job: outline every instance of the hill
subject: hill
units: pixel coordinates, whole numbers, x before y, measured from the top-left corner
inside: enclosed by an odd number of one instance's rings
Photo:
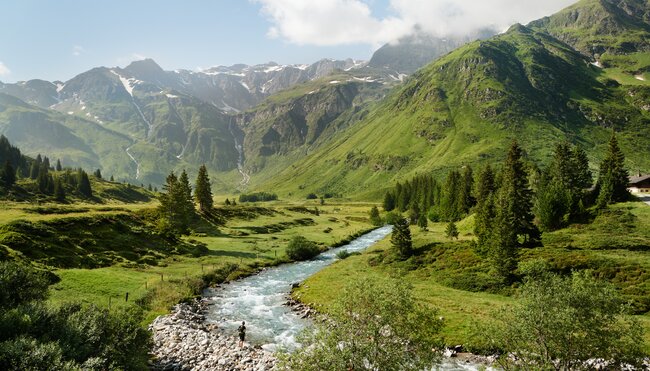
[[[510,140],[517,138],[532,160],[539,162],[547,160],[552,144],[565,139],[584,146],[594,167],[599,163],[608,136],[612,129],[617,130],[631,169],[650,170],[650,161],[641,149],[650,146],[648,100],[650,91],[647,84],[626,85],[610,78],[607,69],[591,65],[588,58],[565,43],[545,33],[520,25],[514,25],[508,32],[484,41],[477,41],[460,48],[422,69],[396,90],[362,121],[299,163],[274,177],[266,187],[288,194],[304,189],[364,197],[375,198],[393,181],[425,171],[443,171],[447,168],[497,161],[500,148],[505,148]]]

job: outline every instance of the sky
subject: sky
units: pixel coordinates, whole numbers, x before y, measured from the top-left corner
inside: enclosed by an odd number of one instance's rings
[[[257,64],[273,61],[282,64],[312,63],[323,58],[343,59],[348,58],[367,60],[378,47],[407,35],[416,27],[436,36],[461,35],[486,27],[502,30],[517,22],[524,24],[530,21],[555,12],[571,4],[573,0],[268,0],[15,0],[1,3],[3,18],[0,36],[0,82],[12,82],[38,78],[51,81],[58,80],[65,81],[80,73],[97,66],[125,66],[133,60],[152,58],[166,70],[181,69],[197,70],[217,65],[230,65],[238,63]]]

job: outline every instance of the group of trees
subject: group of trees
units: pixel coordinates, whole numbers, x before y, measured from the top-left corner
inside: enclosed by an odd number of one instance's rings
[[[629,196],[627,190],[628,174],[624,166],[624,156],[618,145],[616,135],[612,134],[605,158],[601,164],[596,188],[592,189],[592,175],[586,153],[580,147],[561,142],[555,146],[551,162],[542,170],[527,161],[521,148],[516,141],[512,142],[504,162],[496,172],[489,164],[480,170],[475,182],[472,168],[466,165],[462,171],[451,170],[442,186],[430,175],[420,175],[402,184],[398,183],[395,188],[385,194],[383,206],[386,211],[408,212],[407,224],[418,224],[422,230],[427,228],[426,213],[430,220],[454,222],[473,212],[475,217],[476,252],[491,262],[496,274],[508,282],[517,266],[519,249],[524,246],[533,246],[539,242],[542,231],[550,231],[582,218],[591,206],[603,207],[610,203],[626,200]],[[397,218],[394,236],[406,236],[400,225],[405,223]],[[394,244],[402,257],[408,256],[404,242]],[[450,224],[448,237],[453,238],[458,235],[455,226]],[[371,210],[370,219],[375,223],[378,216]]]
[[[187,233],[191,220],[196,215],[195,202],[198,204],[200,213],[208,214],[212,211],[213,203],[210,181],[206,166],[202,165],[199,169],[195,185],[194,195],[193,195],[187,172],[183,170],[178,178],[173,171],[167,176],[165,184],[163,186],[163,191],[159,196],[160,205],[159,210],[163,217],[160,220],[160,228],[164,230],[170,230],[176,233]]]
[[[12,262],[0,262],[0,370],[54,370],[58,369],[73,370],[146,369],[147,353],[149,349],[150,335],[140,324],[143,319],[142,313],[136,309],[110,311],[93,306],[71,303],[56,308],[45,303],[52,275],[37,271],[33,268]]]
[[[256,193],[245,194],[241,194],[239,197],[239,202],[251,202],[272,201],[277,200],[278,198],[277,194],[273,193],[263,192],[254,192]]]
[[[445,221],[451,222],[460,220],[469,213],[475,202],[472,192],[474,182],[473,171],[470,166],[465,166],[461,171],[453,170],[448,173],[444,184],[438,183],[431,174],[418,175],[410,181],[406,181],[402,184],[398,182],[393,190],[387,192],[384,197],[383,206],[384,210],[388,212],[395,210],[402,212],[408,211],[409,220],[412,224],[416,224],[425,229],[427,217],[434,222]]]

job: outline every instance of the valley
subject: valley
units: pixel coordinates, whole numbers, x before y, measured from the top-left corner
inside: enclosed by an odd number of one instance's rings
[[[124,67],[95,64],[65,81],[34,79],[0,84],[0,369],[157,369],[332,370],[346,369],[409,370],[439,365],[443,369],[599,369],[647,369],[650,360],[650,185],[644,175],[650,173],[650,7],[646,0],[580,0],[554,13],[498,28],[496,22],[438,35],[438,29],[459,25],[413,23],[387,42],[378,31],[367,60],[343,57],[295,64],[311,54],[260,64],[234,64],[167,70],[169,56],[114,58]],[[281,56],[299,42],[287,35],[292,29],[272,26],[266,35]],[[400,24],[392,15],[378,23],[358,21],[343,42],[349,51],[359,48],[354,33],[369,27],[390,28]],[[245,2],[273,22],[288,15],[268,1]],[[341,36],[333,29],[307,48],[333,49]],[[216,38],[197,49],[207,55],[231,42]],[[450,22],[468,10],[460,2],[457,8],[443,7]],[[98,52],[75,45],[71,58],[90,56]],[[352,1],[364,13],[374,2]],[[0,78],[12,75],[0,60]],[[392,3],[391,13],[407,6]]]

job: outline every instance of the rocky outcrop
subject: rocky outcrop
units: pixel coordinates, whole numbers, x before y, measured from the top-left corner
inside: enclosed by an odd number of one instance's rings
[[[155,370],[249,370],[260,371],[273,369],[277,361],[273,354],[258,347],[247,344],[240,348],[236,336],[225,334],[214,324],[206,323],[204,313],[208,304],[203,300],[196,300],[189,304],[183,303],[175,305],[170,314],[157,317],[149,327],[153,334],[153,340],[154,344],[152,352],[154,359],[151,363],[151,368]]]

